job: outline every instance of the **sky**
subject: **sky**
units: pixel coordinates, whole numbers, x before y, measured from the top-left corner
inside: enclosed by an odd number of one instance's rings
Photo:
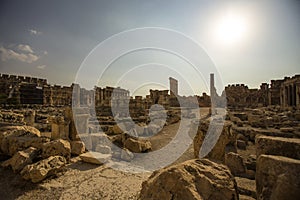
[[[93,0],[80,1],[76,0],[28,1],[1,0],[0,11],[0,73],[23,75],[46,78],[50,84],[69,85],[73,82],[78,82],[78,73],[85,74],[81,79],[80,85],[90,82],[87,87],[94,83],[100,86],[110,85],[123,87],[130,90],[132,94],[147,94],[149,89],[168,89],[168,76],[172,76],[179,80],[179,94],[185,95],[198,94],[209,91],[208,82],[209,70],[201,70],[206,67],[211,67],[211,72],[215,72],[219,93],[226,84],[243,83],[252,88],[258,88],[263,81],[268,83],[273,79],[281,79],[286,76],[292,76],[300,73],[300,1],[296,0],[229,0],[201,0],[189,1],[167,0],[163,1],[155,0],[148,1],[144,0],[97,1]],[[108,67],[100,64],[112,54],[119,52],[119,48],[128,47],[134,47],[141,38],[141,44],[163,44],[169,48],[174,48],[177,53],[148,48],[130,52],[114,60]],[[126,39],[131,30],[142,30],[146,27],[154,27],[163,31],[157,35],[150,30],[131,38],[130,41],[122,40],[121,36]],[[203,59],[197,68],[202,72],[197,74],[189,61]],[[97,83],[93,78],[98,69],[105,70],[101,76],[97,74]],[[202,50],[191,51],[193,45],[191,41],[199,46]],[[187,52],[190,60],[186,60],[180,56]],[[89,68],[82,68],[86,63],[90,64]],[[114,45],[107,46],[112,41]],[[107,49],[98,49],[104,46]]]

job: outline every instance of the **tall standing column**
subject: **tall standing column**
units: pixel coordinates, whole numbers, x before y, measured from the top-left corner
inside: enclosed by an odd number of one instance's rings
[[[296,101],[297,99],[296,104],[298,105],[296,105],[299,109],[300,107],[300,82],[296,84]]]

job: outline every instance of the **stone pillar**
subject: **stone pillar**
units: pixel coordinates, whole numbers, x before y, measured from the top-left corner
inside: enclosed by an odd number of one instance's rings
[[[178,94],[178,81],[175,79],[171,77],[169,77],[170,91],[170,96],[172,97],[176,97]]]
[[[52,122],[51,129],[51,139],[69,139],[69,121],[65,121],[64,118],[64,117],[60,116],[53,116],[50,121]]]
[[[216,91],[214,83],[214,75],[212,72],[210,75],[210,87],[211,103],[211,114],[214,115],[216,114],[215,104],[216,102]]]
[[[73,102],[72,100],[73,107],[80,107],[80,86],[77,84],[73,84],[73,95],[72,93],[73,97]]]
[[[34,126],[35,120],[35,111],[33,110],[27,110],[24,114],[24,120],[26,124],[26,125],[30,126]]]
[[[300,105],[300,84],[297,83],[295,86],[296,88],[296,95],[295,93],[296,97],[296,107],[298,107],[299,109]]]

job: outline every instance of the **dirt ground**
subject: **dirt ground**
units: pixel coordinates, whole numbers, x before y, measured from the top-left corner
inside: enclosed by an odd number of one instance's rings
[[[111,168],[106,165],[99,166],[81,162],[79,158],[72,158],[73,163],[66,167],[65,171],[55,177],[46,180],[38,184],[34,184],[24,180],[17,174],[15,174],[9,169],[0,168],[0,199],[60,199],[137,199],[143,181],[145,181],[151,174],[151,172],[135,173],[136,174],[117,170]],[[154,151],[161,148],[170,142],[178,130],[180,122],[165,127],[156,135],[151,138],[152,147]],[[193,150],[191,144],[183,154],[174,162],[177,163],[193,158]],[[205,116],[209,110],[201,110],[201,117]]]

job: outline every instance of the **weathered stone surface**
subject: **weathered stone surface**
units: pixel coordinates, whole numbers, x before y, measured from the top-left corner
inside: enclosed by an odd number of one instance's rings
[[[26,180],[31,180],[34,184],[43,180],[47,177],[51,175],[56,174],[61,168],[65,166],[66,162],[66,160],[64,157],[60,156],[50,156],[49,158],[45,159],[33,164],[25,166],[21,172],[21,176]]]
[[[256,155],[249,155],[246,159],[245,164],[247,169],[250,170],[254,170],[255,172],[256,168]]]
[[[278,129],[271,128],[267,129],[256,128],[250,127],[242,127],[232,126],[232,131],[236,134],[240,134],[246,137],[248,142],[249,141],[254,142],[257,135],[262,135],[280,137],[291,138],[300,137],[295,134],[296,133],[287,132],[283,132]]]
[[[233,113],[233,116],[237,117],[242,121],[248,121],[248,117],[247,113]]]
[[[256,183],[257,199],[262,200],[278,200],[285,199],[294,200],[299,199],[300,191],[300,160],[280,156],[266,155],[260,155],[257,161],[256,178]]]
[[[231,152],[230,152],[225,155],[225,163],[228,167],[233,175],[237,176],[245,173],[246,172],[246,168],[244,162],[243,163],[243,158],[239,155],[235,153]]]
[[[53,116],[49,118],[49,120],[52,124],[51,129],[51,139],[68,139],[69,137],[69,127],[70,121],[66,119],[65,120],[63,116]]]
[[[86,149],[91,150],[92,150],[93,146],[92,137],[91,135],[93,134],[78,134],[79,137],[82,142],[84,142]]]
[[[214,131],[219,131],[221,128],[221,134],[213,148],[208,154],[206,157],[212,159],[221,160],[219,161],[224,161],[225,157],[225,152],[231,152],[229,151],[235,152],[237,151],[236,146],[236,134],[233,133],[231,129],[232,123],[228,121],[225,121],[224,125],[221,123],[215,122],[213,126],[211,127],[213,132]],[[207,147],[210,145],[202,146],[205,136],[206,136],[209,125],[209,121],[205,121],[205,122],[200,123],[197,134],[196,135],[193,142],[194,150],[194,157],[198,159],[199,155],[200,148],[204,148],[205,152]]]
[[[81,141],[71,141],[70,146],[71,144],[71,154],[74,155],[79,155],[85,152],[85,144]]]
[[[82,160],[82,161],[93,164],[97,164],[100,165],[105,163],[109,160],[111,159],[111,154],[104,154],[97,152],[89,152],[82,154],[79,156]]]
[[[268,121],[266,116],[262,114],[261,114],[252,113],[248,115],[248,119],[249,123],[252,127],[263,128],[267,128],[269,125]]]
[[[125,141],[124,146],[124,147],[131,151],[132,152],[137,153],[146,152],[152,149],[151,144],[149,140],[145,140],[144,138],[144,140],[138,139],[129,138]]]
[[[262,136],[257,136],[256,141],[256,151],[257,157],[262,154],[273,155],[277,155],[284,156],[296,159],[300,159],[300,139],[296,138],[284,138],[280,137]]]
[[[49,139],[40,137],[40,132],[36,129],[34,127],[24,126],[11,126],[7,127],[2,127],[0,130],[0,141],[1,151],[5,154],[12,156],[17,152],[20,151],[24,150],[31,146],[40,149],[44,143],[49,141]]]
[[[146,136],[152,136],[158,133],[158,131],[162,128],[158,125],[154,124],[150,124],[149,126],[145,127],[145,128],[144,132]]]
[[[120,134],[124,132],[118,125],[114,125],[112,128],[112,134]]]
[[[102,132],[103,133],[96,133],[90,134],[91,136],[92,145],[92,149],[95,150],[98,145],[108,146],[109,147],[111,146],[111,142],[106,134]]]
[[[256,185],[255,180],[251,180],[246,178],[239,177],[235,177],[235,179],[237,183],[239,194],[241,194],[249,196],[256,199]]]
[[[67,140],[59,139],[44,144],[42,148],[42,157],[45,158],[49,157],[50,156],[62,156],[69,160],[71,155],[71,147],[70,143]]]
[[[242,150],[246,150],[246,146],[247,146],[245,141],[241,140],[237,140],[237,147]]]
[[[95,151],[103,154],[111,154],[111,152],[112,152],[110,147],[105,145],[98,144],[95,149]]]
[[[142,184],[142,189],[140,195],[140,199],[149,199],[179,200],[183,199],[188,200],[195,199],[212,200],[233,200],[238,198],[236,183],[228,168],[224,165],[218,164],[206,159],[199,160],[190,160],[180,164],[171,166],[154,172],[149,178],[149,179]]]
[[[245,195],[243,195],[239,194],[239,200],[257,200],[255,198]]]
[[[127,149],[125,149],[125,148],[121,150],[121,153],[120,157],[121,159],[126,161],[129,162],[134,158],[134,154]]]
[[[9,166],[14,170],[12,171],[17,172],[23,169],[26,165],[31,164],[34,158],[37,157],[38,153],[38,151],[37,149],[33,147],[29,147],[29,148],[23,151],[20,151],[16,153],[13,157],[8,160],[7,160],[4,162],[2,164],[3,167],[7,167]]]

